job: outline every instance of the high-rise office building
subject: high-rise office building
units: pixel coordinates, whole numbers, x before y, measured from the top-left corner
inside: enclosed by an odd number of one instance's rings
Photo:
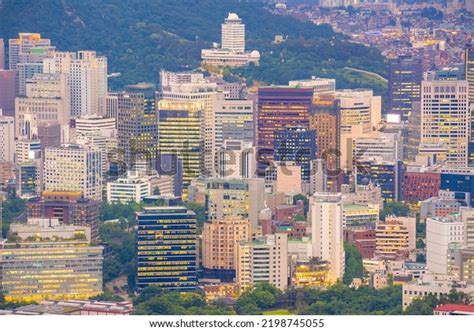
[[[0,113],[0,162],[13,162],[14,160],[15,149],[14,118],[7,116],[2,116]]]
[[[467,44],[465,50],[464,58],[465,79],[468,83],[469,87],[469,99],[470,103],[474,102],[474,45],[472,44]]]
[[[167,289],[172,289],[182,291],[193,291],[197,287],[196,256],[196,214],[183,207],[144,207],[143,211],[137,213],[137,285],[139,289],[152,285]]]
[[[411,114],[413,102],[419,101],[421,94],[421,82],[423,73],[422,64],[420,59],[415,59],[409,56],[399,56],[398,58],[389,60],[388,99],[389,103],[388,112],[399,114],[403,120],[408,120]]]
[[[470,115],[468,97],[468,83],[464,81],[422,81],[421,112],[421,132],[420,147],[434,147],[441,150],[438,154],[439,159],[445,159],[448,166],[465,167],[468,163],[468,147],[470,128]]]
[[[345,263],[345,257],[343,243],[343,216],[342,193],[330,193],[317,192],[310,198],[309,219],[311,224],[313,252],[313,256],[329,262],[329,282],[333,283],[342,278],[344,273]]]
[[[37,196],[41,189],[41,163],[30,160],[22,163],[18,165],[17,172],[17,184],[16,188],[17,190],[17,194],[22,198],[28,198],[32,197]]]
[[[301,167],[301,180],[305,182],[309,182],[311,173],[311,161],[316,160],[316,131],[303,127],[288,127],[274,132],[274,160],[280,162],[280,163],[291,162]]]
[[[99,228],[98,230],[100,211],[100,202],[92,199],[84,198],[82,192],[59,192],[43,191],[39,197],[29,199],[26,204],[26,211],[28,218],[50,218],[57,219],[62,224],[69,225],[82,226],[90,228],[91,238],[92,241],[98,241],[99,237]]]
[[[33,78],[38,74],[43,73],[43,60],[51,57],[54,51],[54,47],[46,46],[41,47],[35,47],[31,49],[28,53],[21,53],[19,57],[19,61],[16,66],[17,66],[18,78],[17,93],[20,97],[26,95],[26,86],[28,81]]]
[[[218,94],[216,103],[215,118],[215,149],[217,150],[223,146],[225,140],[241,140],[245,142],[254,143],[255,135],[253,101],[244,99],[225,99],[223,94]]]
[[[0,40],[0,70],[4,70],[5,68],[5,48],[4,41],[1,37]]]
[[[386,161],[379,157],[374,157],[370,158],[366,157],[367,158],[361,158],[355,161],[354,167],[356,180],[356,185],[368,185],[371,183],[381,188],[382,198],[386,201],[399,201],[401,198],[401,187],[403,175],[403,161]]]
[[[449,244],[456,243],[462,244],[464,240],[464,224],[458,215],[449,215],[445,217],[429,218],[426,221],[426,248],[427,268],[430,272],[443,274],[447,273],[448,252]]]
[[[217,274],[221,271],[228,272],[235,272],[237,265],[237,260],[236,262],[238,243],[241,241],[250,241],[251,235],[250,220],[237,217],[229,217],[222,220],[216,220],[204,223],[202,245],[202,263],[204,268],[213,271]]]
[[[259,211],[264,209],[264,180],[259,178],[243,179],[204,178],[200,178],[193,181],[188,190],[188,201],[205,204],[208,215],[208,220],[221,220],[230,217],[239,217],[250,220],[253,229],[257,229],[258,215]]]
[[[204,101],[194,101],[160,100],[157,105],[159,138],[158,143],[158,151],[161,161],[168,157],[175,158],[181,162],[183,171],[182,180],[183,187],[186,189],[192,180],[201,175],[205,157],[203,153],[204,121],[203,117],[205,109]]]
[[[156,158],[158,142],[158,120],[156,112],[154,99],[147,98],[143,93],[120,93],[118,96],[118,146],[120,155],[119,158],[123,160],[125,166],[128,170],[132,170],[139,161],[153,162]]]
[[[38,126],[45,125],[59,124],[61,127],[61,142],[67,142],[68,138],[70,114],[69,101],[69,87],[66,76],[62,74],[38,74],[26,83],[26,95],[15,99],[16,136],[21,137],[25,137],[29,139],[33,139],[38,136]]]
[[[309,127],[309,111],[312,103],[313,93],[313,88],[266,87],[258,88],[257,103],[257,158],[259,171],[261,174],[273,159],[274,153],[273,146],[275,135],[275,131],[291,127]]]
[[[26,54],[30,53],[33,48],[38,47],[50,47],[52,42],[48,39],[43,39],[39,33],[20,33],[17,39],[9,39],[9,70],[17,70],[17,64],[21,61],[20,58],[22,54]]]
[[[223,146],[218,151],[216,157],[216,173],[218,177],[230,179],[231,178],[252,178],[255,176],[256,170],[255,148],[252,143],[241,140],[225,140]]]
[[[369,134],[358,137],[352,140],[352,160],[350,163],[352,164],[353,160],[366,157],[370,158],[373,157],[379,157],[387,161],[395,161],[403,159],[403,146],[401,134],[400,132],[394,133],[387,133],[378,131],[374,131]]]
[[[103,56],[98,56],[95,51],[80,51],[76,53],[70,52],[54,52],[52,57],[45,60],[43,68],[44,72],[53,73],[61,73],[67,75],[70,87],[70,103],[71,117],[80,117],[86,115],[106,115],[106,99],[108,90],[107,73],[107,58]]]
[[[217,99],[219,94],[217,84],[215,83],[209,83],[203,80],[198,80],[197,82],[172,84],[166,86],[162,85],[162,89],[158,94],[158,99],[165,101],[190,102],[203,102],[204,108],[202,115],[204,125],[203,138],[203,143],[201,150],[204,156],[204,165],[202,170],[205,171],[205,175],[210,175],[214,174],[215,158],[216,149],[215,144],[216,117],[215,116]]]
[[[468,149],[468,162],[469,166],[474,165],[474,105],[474,44],[467,44],[465,50],[465,61],[464,63],[465,75],[464,79],[468,82],[468,95],[469,107],[471,107],[469,111],[471,119],[469,127],[470,133]]]
[[[453,198],[458,201],[463,205],[474,207],[474,169],[470,168],[453,168],[451,169],[445,168],[441,170],[440,189],[451,193]]]
[[[340,169],[340,157],[339,153],[340,147],[340,101],[329,95],[327,96],[321,96],[315,99],[311,108],[310,113],[309,128],[316,131],[316,144],[318,148],[316,150],[316,158],[325,160],[328,168],[333,174]]]
[[[0,70],[0,108],[5,116],[15,116],[15,105],[16,89],[18,77],[17,71],[13,70]]]
[[[373,91],[369,89],[347,89],[345,90],[337,90],[335,96],[339,100],[340,108],[340,127],[341,133],[350,133],[352,126],[363,126],[365,134],[369,132],[381,122],[381,96],[373,96]]]
[[[103,288],[102,268],[103,260],[103,246],[91,245],[90,230],[86,227],[66,225],[61,225],[57,219],[29,219],[27,224],[12,224],[9,229],[13,235],[10,239],[0,243],[0,290],[4,293],[6,302],[37,302],[50,299],[63,300],[71,299],[82,300],[102,294]]]
[[[242,291],[260,282],[266,282],[274,286],[282,291],[286,290],[288,286],[288,238],[286,233],[279,233],[272,235],[268,235],[248,241],[242,241],[238,243],[237,254],[237,266],[236,279]]]
[[[44,159],[44,189],[47,191],[78,191],[82,193],[83,197],[92,199],[102,201],[102,185],[103,181],[102,172],[102,160],[103,156],[100,150],[92,146],[71,145],[63,145],[59,148],[46,148]]]

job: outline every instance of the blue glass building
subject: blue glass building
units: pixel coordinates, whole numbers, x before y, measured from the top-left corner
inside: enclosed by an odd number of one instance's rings
[[[316,159],[316,132],[303,127],[290,127],[283,130],[277,130],[274,134],[274,161],[293,162],[297,165],[301,166],[301,180],[307,182],[310,180],[311,166],[311,161]]]
[[[139,289],[151,285],[158,286],[162,288],[183,291],[192,291],[196,289],[197,283],[196,256],[196,216],[194,212],[180,206],[173,207],[144,207],[143,211],[136,214],[138,226],[137,235],[137,285]]]

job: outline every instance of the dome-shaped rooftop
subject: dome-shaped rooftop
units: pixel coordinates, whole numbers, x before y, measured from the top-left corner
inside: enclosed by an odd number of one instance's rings
[[[260,58],[260,52],[258,50],[254,50],[250,53],[250,57],[253,58]]]
[[[227,19],[228,20],[239,20],[239,16],[235,13],[229,13]]]

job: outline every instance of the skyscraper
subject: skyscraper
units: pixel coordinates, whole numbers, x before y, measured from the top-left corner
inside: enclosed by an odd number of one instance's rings
[[[2,111],[4,116],[10,116],[15,117],[15,101],[18,75],[17,71],[13,70],[0,70],[0,108]]]
[[[67,75],[70,87],[70,108],[72,117],[80,117],[86,115],[106,115],[106,100],[108,88],[107,75],[107,58],[103,56],[98,56],[95,51],[80,51],[76,53],[72,52],[55,52],[51,58],[45,60],[43,68],[44,72],[53,73],[62,73]]]
[[[138,161],[145,161],[151,164],[156,159],[156,155],[158,142],[158,121],[155,109],[155,103],[153,98],[146,98],[144,94],[140,93],[120,93],[118,96],[118,145],[119,159],[123,160],[125,166],[128,170],[132,170],[136,165]]]
[[[35,75],[43,73],[43,60],[51,57],[55,47],[49,46],[37,46],[32,48],[27,52],[20,53],[19,60],[20,61],[16,64],[18,75],[17,95],[24,96],[26,93],[26,88],[27,82],[31,79],[35,77]]]
[[[203,267],[215,273],[221,271],[235,275],[235,271],[237,266],[237,260],[236,262],[238,243],[240,241],[248,241],[251,237],[251,229],[249,220],[238,217],[230,217],[222,220],[216,220],[204,223],[202,245]]]
[[[38,74],[28,81],[26,85],[26,95],[21,97],[16,98],[15,104],[16,130],[17,137],[28,137],[29,140],[38,135],[38,125],[46,125],[59,124],[62,129],[61,140],[63,143],[67,142],[70,116],[69,97],[69,87],[66,75],[55,73],[49,73],[45,74]]]
[[[360,88],[361,89],[353,89],[337,90],[335,96],[339,100],[340,110],[340,127],[341,133],[349,133],[352,127],[359,125],[363,127],[363,131],[367,133],[373,130],[373,127],[377,126],[381,120],[381,96],[373,96],[373,90]]]
[[[14,162],[15,144],[14,137],[15,139],[14,128],[14,117],[4,116],[0,115],[0,162]]]
[[[161,159],[168,157],[173,157],[181,161],[183,170],[183,187],[186,189],[190,182],[201,174],[201,170],[204,164],[204,156],[202,148],[204,132],[204,119],[203,117],[205,106],[203,101],[190,101],[160,100],[157,105],[159,138],[158,143],[158,152]]]
[[[468,84],[468,96],[469,106],[473,107],[474,101],[474,44],[467,44],[465,50],[465,79]],[[470,108],[470,113],[471,118],[470,127],[470,133],[468,151],[469,155],[468,158],[468,162],[469,166],[474,165],[474,108]]]
[[[204,110],[202,115],[204,123],[202,152],[204,156],[203,169],[201,170],[205,170],[205,175],[210,175],[214,174],[215,156],[216,150],[215,141],[216,119],[215,115],[216,107],[216,101],[219,93],[216,83],[208,83],[202,79],[201,80],[193,78],[191,83],[174,83],[169,80],[171,85],[162,86],[162,90],[158,93],[158,99],[166,101],[191,102],[203,102],[204,106]]]
[[[420,96],[421,92],[420,87],[423,73],[422,64],[420,59],[415,59],[409,56],[399,56],[398,58],[389,60],[388,98],[389,102],[388,113],[396,113],[401,115],[402,120],[408,120],[412,110],[412,103],[420,100]]]
[[[316,160],[316,132],[303,127],[290,127],[275,131],[274,136],[274,157],[275,161],[283,162],[290,162],[295,164],[301,166],[301,180],[307,182],[310,180],[311,168],[311,161]]]
[[[83,197],[92,199],[102,201],[102,185],[103,181],[102,172],[102,153],[96,147],[75,145],[63,145],[59,148],[46,148],[44,162],[44,187],[46,191],[78,191],[82,193]]]
[[[313,88],[266,87],[258,88],[257,103],[257,157],[259,172],[261,173],[269,164],[273,159],[274,152],[273,146],[275,135],[275,131],[291,127],[303,127],[308,128],[309,124],[309,110],[312,104]]]
[[[4,41],[1,37],[0,40],[0,70],[4,70],[5,68],[5,50]]]
[[[423,81],[422,86],[421,109],[421,133],[420,146],[434,147],[439,148],[444,152],[437,153],[440,159],[445,159],[447,164],[451,166],[466,167],[468,163],[468,146],[470,127],[470,115],[468,97],[468,83],[465,81]]]
[[[340,158],[339,154],[340,146],[340,101],[332,96],[322,96],[314,100],[310,113],[309,128],[316,131],[316,144],[317,146],[316,155],[318,159],[325,159],[328,169],[334,172],[340,169]]]
[[[345,257],[343,243],[343,216],[342,193],[327,193],[317,192],[310,198],[309,219],[311,223],[312,234],[313,256],[329,262],[329,282],[333,283],[342,278],[344,273],[345,263]]]
[[[52,42],[48,39],[43,39],[39,33],[20,33],[17,39],[9,39],[9,70],[17,70],[17,64],[21,61],[20,58],[22,54],[26,54],[30,53],[32,48],[39,47],[50,47]]]
[[[196,214],[183,207],[144,207],[143,212],[137,212],[137,285],[139,289],[152,285],[167,289],[173,289],[181,291],[192,291],[196,289],[197,284],[196,261]]]

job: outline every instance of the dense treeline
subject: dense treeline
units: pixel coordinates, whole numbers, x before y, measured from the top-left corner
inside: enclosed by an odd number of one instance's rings
[[[327,25],[317,26],[308,22],[301,22],[293,18],[273,15],[264,8],[264,4],[253,2],[206,0],[195,1],[187,0],[102,0],[52,0],[48,1],[4,0],[0,10],[0,36],[11,38],[24,31],[36,31],[51,39],[60,50],[94,49],[109,58],[109,72],[120,72],[122,76],[109,80],[113,88],[144,81],[157,82],[159,69],[184,70],[199,67],[200,50],[220,41],[220,24],[229,11],[236,11],[246,24],[248,49],[260,49],[263,63],[259,66],[237,71],[252,80],[278,84],[285,83],[290,79],[307,78],[312,75],[338,78],[338,88],[372,86],[379,93],[384,93],[384,85],[362,76],[356,77],[347,73],[343,67],[354,67],[385,74],[385,62],[379,51],[352,43],[345,36],[336,33]],[[272,42],[276,34],[288,36],[287,42],[277,45]]]
[[[265,282],[257,285],[252,289],[243,293],[234,306],[226,306],[222,301],[211,304],[206,303],[202,293],[196,292],[181,294],[174,292],[163,291],[157,288],[147,287],[134,301],[136,308],[135,314],[158,314],[175,315],[188,314],[192,315],[199,314],[224,314],[257,315],[263,314],[273,311],[286,312],[290,314],[305,315],[326,315],[347,314],[352,315],[375,314],[401,314],[401,287],[391,287],[381,290],[377,290],[367,287],[361,287],[357,289],[350,288],[341,284],[337,284],[326,290],[312,289],[298,289],[290,288],[287,292],[282,292]]]

